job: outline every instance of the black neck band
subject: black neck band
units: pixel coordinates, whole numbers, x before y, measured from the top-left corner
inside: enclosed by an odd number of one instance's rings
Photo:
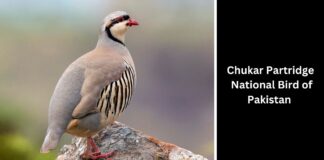
[[[114,25],[111,25],[107,26],[105,30],[109,38],[116,42],[117,42],[125,46],[125,44],[121,41],[112,35],[111,30],[110,32],[110,28]]]
[[[130,19],[129,15],[123,15],[125,16],[121,16],[111,20],[111,24],[105,28],[105,30],[107,34],[108,37],[114,41],[119,43],[125,46],[125,44],[121,41],[120,40],[113,36],[110,30],[110,28],[114,25],[123,21],[129,20]]]

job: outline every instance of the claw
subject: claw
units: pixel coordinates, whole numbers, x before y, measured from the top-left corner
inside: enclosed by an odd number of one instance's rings
[[[95,143],[91,137],[88,137],[87,140],[87,147],[86,151],[80,156],[84,159],[97,160],[103,158],[105,158],[107,160],[113,160],[110,157],[114,155],[114,151],[106,153],[101,153],[100,149],[99,148]]]

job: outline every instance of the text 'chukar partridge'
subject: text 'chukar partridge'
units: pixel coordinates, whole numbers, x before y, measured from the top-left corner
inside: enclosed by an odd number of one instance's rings
[[[126,108],[130,102],[133,93],[136,80],[136,74],[134,64],[131,56],[128,50],[125,46],[125,34],[128,28],[139,23],[134,20],[124,11],[117,11],[108,15],[104,20],[96,47],[91,51],[85,54],[70,64],[58,81],[50,101],[49,108],[49,119],[47,133],[41,149],[41,153],[46,153],[55,148],[64,132],[77,136],[83,137],[87,137],[87,148],[82,157],[88,159],[93,159],[106,158],[110,157],[113,153],[101,153],[91,137],[92,136],[108,125],[113,123]]]

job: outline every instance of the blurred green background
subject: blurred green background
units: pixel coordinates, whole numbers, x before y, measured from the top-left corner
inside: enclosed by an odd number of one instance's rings
[[[49,100],[56,83],[65,68],[78,57],[95,47],[99,31],[103,18],[112,11],[125,10],[141,24],[137,27],[131,28],[126,37],[126,44],[134,59],[138,75],[138,81],[134,97],[130,105],[118,121],[122,122],[145,133],[175,144],[212,159],[214,153],[213,112],[213,63],[213,0],[174,0],[170,1],[162,0],[143,0],[139,1],[121,0],[116,1],[100,0],[59,0],[53,1],[31,0],[11,0],[9,1],[0,1],[0,148],[0,160],[37,160],[54,159],[59,149],[49,154],[42,155],[38,153],[46,131],[47,123],[47,112]],[[70,143],[71,136],[65,134],[58,148],[65,144]]]

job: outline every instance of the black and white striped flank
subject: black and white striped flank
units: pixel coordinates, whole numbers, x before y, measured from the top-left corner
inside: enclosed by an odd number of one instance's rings
[[[111,83],[108,85],[102,90],[100,98],[97,104],[98,109],[99,108],[100,112],[104,113],[108,119],[113,119],[113,120],[123,112],[126,108],[130,102],[133,93],[135,82],[135,74],[134,70],[131,66],[127,66],[120,79]]]

